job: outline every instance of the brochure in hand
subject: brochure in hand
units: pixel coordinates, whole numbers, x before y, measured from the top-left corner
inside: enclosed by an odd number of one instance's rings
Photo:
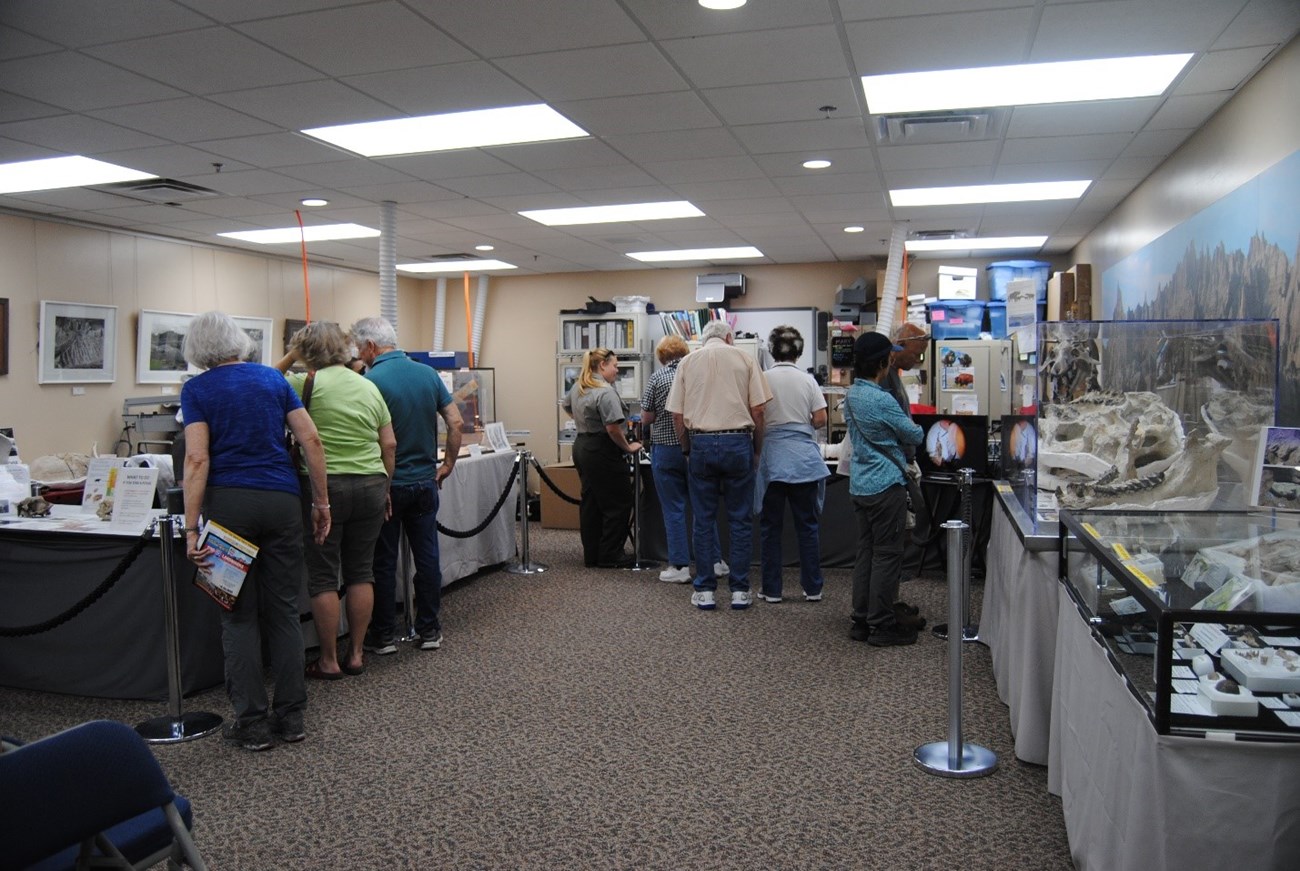
[[[208,520],[204,525],[199,541],[199,547],[211,547],[215,552],[209,559],[209,566],[198,570],[193,582],[226,610],[233,610],[245,579],[260,548],[256,546],[212,520]]]

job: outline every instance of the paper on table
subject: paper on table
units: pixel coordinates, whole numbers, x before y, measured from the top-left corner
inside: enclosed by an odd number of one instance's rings
[[[110,526],[118,530],[131,530],[143,532],[153,518],[153,508],[159,470],[155,468],[121,467],[109,470],[108,498],[112,498],[113,504]]]

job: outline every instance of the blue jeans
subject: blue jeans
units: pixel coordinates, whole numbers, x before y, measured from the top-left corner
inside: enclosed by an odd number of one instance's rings
[[[422,636],[437,636],[441,630],[439,616],[442,577],[440,565],[437,525],[439,493],[435,480],[429,480],[413,484],[394,484],[390,487],[392,516],[384,523],[375,546],[373,562],[374,580],[374,604],[370,630],[371,637],[376,640],[385,640],[394,637],[396,616],[396,574],[400,556],[400,534],[404,530],[411,550],[415,571],[413,582],[415,609],[414,629]]]
[[[752,554],[752,507],[755,472],[753,442],[748,433],[703,434],[697,433],[691,436],[689,460],[689,487],[693,511],[693,536],[696,570],[695,589],[712,591],[718,587],[713,565],[719,559],[716,523],[720,502],[725,508],[730,527],[729,585],[732,592],[749,590],[748,575]]]
[[[672,566],[690,566],[690,547],[686,523],[686,514],[688,494],[688,474],[687,459],[682,453],[680,445],[655,444],[652,453],[652,473],[662,512],[666,536],[669,562]]]
[[[772,481],[765,492],[761,511],[762,594],[772,597],[780,597],[782,590],[782,532],[786,502],[790,505],[797,536],[800,561],[800,580],[804,592],[809,595],[819,594],[824,583],[820,567],[818,498],[819,482],[795,483]]]

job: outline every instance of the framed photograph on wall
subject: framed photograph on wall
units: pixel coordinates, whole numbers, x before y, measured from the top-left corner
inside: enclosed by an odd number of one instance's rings
[[[290,342],[294,334],[299,330],[306,326],[308,322],[306,320],[292,319],[286,319],[284,323],[282,354],[287,354],[289,349]]]
[[[0,298],[0,375],[9,375],[9,298]]]
[[[111,383],[115,380],[117,307],[100,305],[47,301],[41,301],[39,334],[40,338],[40,351],[38,363],[38,383]]]
[[[178,384],[184,375],[201,371],[188,365],[183,356],[183,342],[194,314],[146,310],[141,310],[139,314],[137,346],[137,366],[136,383]]]
[[[277,358],[272,357],[272,346],[271,342],[273,321],[269,318],[232,316],[233,321],[253,340],[255,350],[247,362],[261,363],[272,366]]]

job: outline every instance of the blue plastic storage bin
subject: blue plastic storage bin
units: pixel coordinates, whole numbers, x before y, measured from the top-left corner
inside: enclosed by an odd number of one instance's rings
[[[1008,333],[1006,309],[1006,301],[989,301],[987,305],[991,335],[996,339],[1004,339],[1008,337]]]
[[[945,300],[927,303],[930,319],[932,336],[936,339],[977,339],[982,328],[985,302],[980,300]]]
[[[1043,261],[1029,260],[1011,260],[992,263],[986,267],[990,292],[990,300],[1005,301],[1007,297],[1007,286],[1012,280],[1023,279],[1031,279],[1037,282],[1037,298],[1041,303],[1047,300],[1047,283],[1051,275],[1051,264]]]

